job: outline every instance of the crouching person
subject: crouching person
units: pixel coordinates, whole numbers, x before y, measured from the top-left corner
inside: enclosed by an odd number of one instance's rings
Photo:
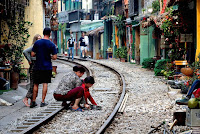
[[[66,101],[70,101],[74,102],[72,108],[76,110],[82,111],[83,110],[79,108],[79,104],[82,97],[83,97],[84,91],[82,87],[81,88],[82,82],[80,78],[84,74],[85,70],[83,67],[79,66],[72,67],[74,72],[70,72],[65,75],[60,82],[58,86],[54,92],[54,98],[58,101],[63,101],[62,105],[66,107],[70,106],[66,103]]]
[[[83,82],[82,87],[84,90],[84,95],[82,99],[81,104],[83,104],[84,107],[88,109],[96,109],[100,110],[102,108],[99,106],[97,106],[97,104],[91,95],[89,91],[89,89],[95,82],[93,77],[91,76],[87,77],[86,77]],[[94,105],[89,105],[88,100],[93,104]]]

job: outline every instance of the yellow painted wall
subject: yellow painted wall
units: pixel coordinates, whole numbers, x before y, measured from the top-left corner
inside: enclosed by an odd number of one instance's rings
[[[200,1],[198,0],[197,1],[197,5],[196,3],[197,7],[197,44],[196,55],[196,59],[197,57],[200,52]]]
[[[34,24],[30,27],[29,32],[30,36],[27,44],[26,45],[24,49],[25,49],[31,46],[32,44],[33,38],[36,34],[40,34],[43,38],[43,33],[44,23],[43,25],[44,20],[43,18],[44,12],[43,5],[43,1],[39,0],[29,0],[29,7],[28,5],[25,9],[25,20],[33,23]],[[24,64],[24,68],[29,68],[29,67],[28,63],[26,59],[25,58],[23,62]]]
[[[118,29],[116,25],[115,27],[115,43],[118,49],[119,47],[119,39],[117,35],[117,34]]]

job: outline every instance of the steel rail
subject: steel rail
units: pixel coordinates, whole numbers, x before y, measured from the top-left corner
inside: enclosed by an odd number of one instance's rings
[[[40,112],[42,113],[37,116],[39,117],[33,117],[27,122],[23,122],[24,126],[19,127],[11,132],[18,132],[21,134],[28,134],[35,131],[37,129],[41,126],[45,124],[49,121],[57,114],[65,108],[60,105],[62,104],[59,104],[60,108],[58,108],[58,105],[54,104],[55,105],[50,106],[46,109],[43,111]],[[125,92],[126,87],[125,84],[125,80],[122,74],[113,68],[108,66],[101,63],[99,63],[93,60],[89,60],[76,58],[75,59],[83,61],[89,61],[98,64],[115,72],[118,76],[120,80],[120,85],[122,89],[122,92],[120,98],[111,114],[110,115],[99,129],[96,133],[97,134],[101,134],[105,132],[106,128],[108,128],[118,111],[120,107],[125,96]],[[79,63],[73,61],[67,60],[67,59],[60,56],[57,57],[58,61],[61,60],[65,61],[78,65],[83,66],[86,70],[87,76],[92,75],[92,71],[83,65]],[[51,111],[51,109],[49,107],[51,107],[54,109],[54,111]],[[46,114],[46,116],[42,116]],[[57,108],[57,109],[55,108],[56,106]],[[29,124],[31,125],[28,125]]]
[[[122,87],[122,92],[119,100],[114,109],[110,115],[107,119],[99,129],[96,133],[97,134],[101,134],[105,132],[106,128],[108,128],[111,123],[113,120],[119,109],[122,104],[122,102],[125,96],[126,90],[125,80],[122,74],[115,69],[111,67],[101,63],[95,61],[91,59],[87,60],[85,59],[75,58],[73,59],[84,61],[89,61],[100,65],[110,69],[111,70],[115,72],[119,76],[121,80],[120,79],[120,84]]]
[[[122,92],[120,98],[113,111],[107,119],[99,129],[96,133],[97,134],[101,134],[105,132],[106,128],[108,128],[111,123],[113,120],[119,109],[122,104],[122,102],[125,96],[126,90],[125,80],[123,75],[115,69],[111,67],[101,63],[95,61],[91,59],[87,60],[90,61],[94,63],[98,64],[107,68],[108,68],[116,73],[121,78],[120,83],[120,84],[122,87]],[[73,58],[75,59],[83,61],[88,61],[85,59]]]
[[[22,125],[18,126],[16,126],[16,129],[12,129],[10,133],[28,134],[32,133],[37,129],[43,125],[47,123],[51,120],[60,112],[64,109],[65,109],[62,105],[61,107],[61,103],[57,102],[53,102],[55,103],[50,103],[47,107],[47,108],[42,111],[39,112],[41,113],[37,115],[32,117],[26,121],[22,122]],[[87,76],[91,76],[92,74],[91,70],[89,69],[85,66],[79,63],[72,61],[67,60],[62,58],[58,58],[58,62],[59,60],[63,60],[72,63],[70,66],[74,65],[78,65],[83,66],[86,71]],[[65,64],[67,64],[66,62]]]
[[[92,60],[89,61],[96,63],[97,64],[99,64],[110,69],[120,76],[121,79],[120,83],[121,81],[120,85],[122,85],[122,92],[119,100],[113,111],[104,123],[99,129],[96,133],[97,134],[101,134],[105,132],[106,128],[108,128],[111,123],[113,120],[119,109],[119,107],[120,107],[125,96],[126,89],[125,80],[122,74],[113,68],[103,64],[97,62]]]

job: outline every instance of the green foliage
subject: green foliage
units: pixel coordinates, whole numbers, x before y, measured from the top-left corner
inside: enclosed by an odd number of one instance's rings
[[[28,42],[28,38],[30,37],[29,33],[29,29],[32,24],[31,22],[20,20],[13,20],[9,22],[7,22],[9,29],[8,39],[8,43],[11,43],[12,45],[11,49],[10,50],[12,54],[11,58],[10,56],[10,61],[13,66],[13,69],[18,69],[15,71],[20,71],[20,67],[19,67],[21,63],[19,62],[22,62],[23,56],[22,52],[23,52],[25,44]]]
[[[155,0],[157,1],[153,1],[152,4],[153,12],[151,13],[155,13],[159,11],[160,11],[160,4],[159,0]]]
[[[169,62],[171,61],[168,59],[163,59],[159,60],[156,62],[154,70],[155,76],[162,76],[163,74],[162,75],[161,70],[165,70],[166,69],[166,65],[168,61]]]
[[[55,78],[56,77],[56,73],[54,72],[52,72],[52,77]]]
[[[4,44],[8,47],[4,47],[6,48],[2,50],[2,53],[4,53],[4,58],[1,58],[5,61],[4,62],[11,65],[14,71],[19,72],[20,72],[22,59],[23,59],[23,55],[22,53],[24,49],[25,44],[28,42],[28,38],[30,37],[29,33],[29,29],[32,24],[31,22],[25,21],[21,19],[13,19],[15,20],[10,19],[12,20],[7,20],[5,24],[3,24],[8,26],[8,30],[2,29],[1,28],[2,35],[7,35],[7,38],[4,38],[3,42],[2,40],[2,44]]]
[[[118,59],[119,58],[119,54],[120,48],[117,48],[115,51],[115,55]]]
[[[117,37],[118,35],[121,39],[125,34],[126,30],[125,31],[126,27],[125,22],[124,23],[125,17],[122,15],[118,15],[115,22],[116,22],[117,28],[118,26]]]
[[[152,63],[153,65],[155,61],[153,58],[144,58],[143,62],[142,63],[142,68],[151,68],[152,67]]]
[[[175,13],[173,12],[173,8],[172,7],[168,8],[168,10],[169,14],[166,16],[165,17],[162,21],[161,30],[162,28],[165,37],[179,36],[178,35],[180,34],[180,30],[175,27],[177,25],[176,22],[179,22],[180,24],[179,20],[180,22],[179,18],[180,19],[179,17],[173,17],[175,16],[179,16],[179,13]]]
[[[23,73],[18,74],[22,77],[27,77],[27,74]]]
[[[8,92],[14,90],[11,88],[7,90],[0,90],[0,94],[1,96],[4,92]]]
[[[127,58],[127,47],[123,46],[124,47],[119,48],[118,47],[115,51],[115,56],[119,58]]]
[[[146,10],[144,7],[142,10],[143,15]]]

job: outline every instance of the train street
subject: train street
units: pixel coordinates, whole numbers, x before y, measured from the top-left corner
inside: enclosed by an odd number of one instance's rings
[[[184,111],[185,107],[181,106],[175,104],[175,100],[182,96],[176,91],[173,92],[169,90],[168,85],[164,83],[160,77],[155,77],[153,71],[142,68],[140,65],[120,62],[116,59],[112,59],[108,60],[99,60],[95,61],[112,67],[124,75],[126,86],[126,94],[128,95],[126,103],[123,111],[116,114],[116,116],[109,127],[105,131],[105,133],[132,133],[145,134],[151,131],[155,127],[164,122],[169,123],[173,123],[173,113],[179,111]],[[87,110],[83,112],[73,112],[70,110],[64,110],[60,113],[51,121],[34,132],[34,134],[45,133],[95,133],[102,124],[104,120],[111,112],[110,110],[114,108],[116,102],[119,95],[119,83],[117,83],[117,77],[107,70],[87,61],[77,61],[81,64],[92,70],[96,82],[92,88],[91,93],[98,105],[102,106],[102,110]],[[42,111],[44,108],[37,107],[32,109],[25,107],[22,101],[25,94],[20,92],[20,90],[16,90],[16,95],[19,98],[14,102],[12,106],[1,106],[1,133],[10,132],[25,121]],[[47,97],[47,102],[50,103],[56,102],[52,94],[61,79],[66,73],[73,68],[62,61],[58,60],[52,64],[57,66],[57,75],[49,86]],[[189,129],[187,126],[173,126],[176,133]],[[8,101],[12,99],[13,93],[1,95]],[[38,103],[42,96],[39,94],[38,99]],[[43,89],[40,86],[39,92]],[[157,133],[162,133],[162,128],[159,132]]]
[[[200,0],[0,0],[0,134],[122,134],[200,134]]]

